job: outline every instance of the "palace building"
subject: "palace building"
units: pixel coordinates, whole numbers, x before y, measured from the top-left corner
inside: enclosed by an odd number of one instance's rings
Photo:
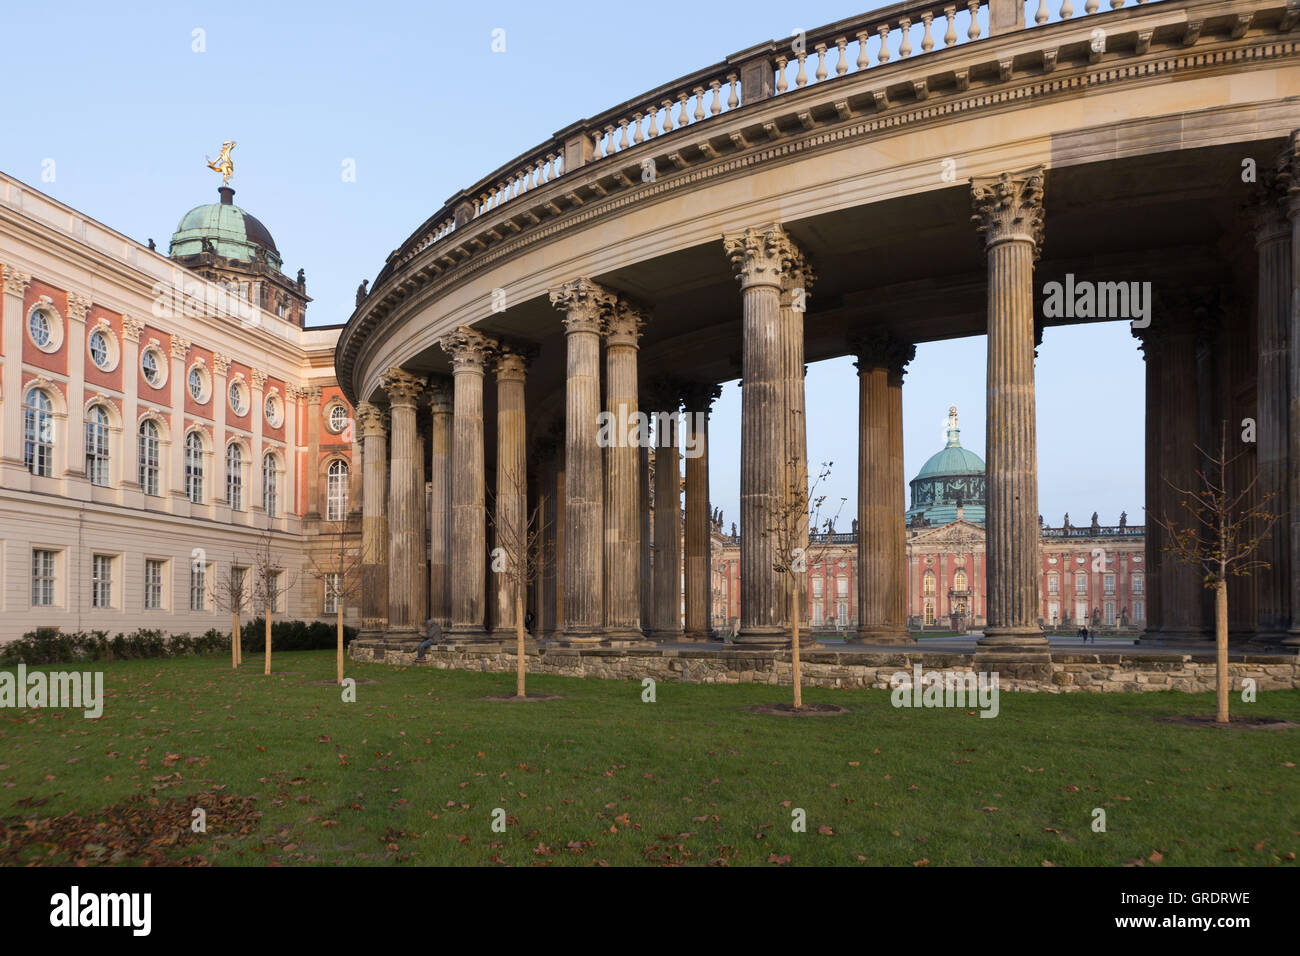
[[[195,207],[182,217],[166,256],[8,176],[0,175],[0,266],[3,270],[0,422],[0,640],[11,640],[39,626],[124,632],[147,627],[177,633],[230,628],[228,583],[236,576],[251,593],[257,554],[269,554],[277,571],[277,614],[301,620],[333,615],[335,595],[350,588],[327,576],[345,568],[359,533],[359,501],[352,408],[335,381],[333,361],[339,326],[305,327],[306,283],[302,269],[292,281],[281,273],[282,257],[267,227],[233,203],[234,189],[221,187],[218,202]]]
[[[912,499],[906,514],[907,629],[964,632],[982,629],[987,622],[985,524],[985,464],[979,456],[961,446],[956,407],[950,407],[946,446],[928,459],[910,483]],[[1081,624],[1113,630],[1141,631],[1146,622],[1143,526],[1129,526],[1125,514],[1115,526],[1100,526],[1095,513],[1087,527],[1073,527],[1067,514],[1058,528],[1040,524],[1039,623],[1046,629],[1076,628]],[[860,588],[857,520],[849,533],[811,534],[811,552],[821,557],[810,565],[805,615],[812,629],[852,636],[859,630]],[[715,529],[714,626],[722,630],[740,613],[740,536],[723,536],[720,526]]]

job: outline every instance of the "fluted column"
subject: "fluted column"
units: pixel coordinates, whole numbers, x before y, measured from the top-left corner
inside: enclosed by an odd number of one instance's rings
[[[905,483],[902,462],[901,407],[902,379],[906,364],[915,356],[915,347],[879,333],[852,343],[858,355],[859,401],[858,505],[859,531],[857,544],[859,577],[857,618],[858,624],[854,642],[876,644],[914,643],[907,629],[907,601],[905,508],[902,500]]]
[[[483,391],[484,371],[497,343],[465,325],[441,339],[439,344],[452,358],[454,387],[451,567],[451,631],[466,637],[485,638],[486,552],[485,471]]]
[[[685,617],[684,636],[685,640],[704,641],[711,638],[711,550],[710,543],[711,511],[709,491],[709,455],[708,438],[711,407],[721,393],[720,386],[708,384],[693,384],[684,391],[685,516],[684,520],[685,570]]]
[[[426,380],[398,368],[390,368],[381,378],[381,385],[389,397],[391,424],[391,467],[389,501],[389,563],[388,630],[391,636],[415,639],[421,609],[416,606],[418,590],[416,580],[420,562],[419,510],[423,508],[423,481],[416,481],[418,462],[417,408]]]
[[[605,639],[612,642],[642,641],[639,592],[640,564],[640,522],[639,507],[640,435],[637,427],[638,403],[638,342],[645,317],[642,311],[623,299],[619,299],[605,326],[606,356],[606,396],[605,461],[604,545],[605,581],[604,611]]]
[[[784,340],[781,334],[780,298],[783,272],[795,256],[795,248],[778,223],[724,236],[725,251],[740,282],[743,303],[742,412],[741,435],[741,619],[738,643],[781,644],[787,641],[785,588],[781,573],[774,570],[778,547],[775,531],[787,488],[786,392]]]
[[[186,369],[185,362],[191,343],[178,335],[172,335],[170,342],[170,371],[168,383],[171,403],[169,464],[171,508],[184,514],[191,513],[187,494],[184,451],[186,434],[185,421]],[[261,463],[260,458],[260,442],[261,426],[265,413],[262,403],[261,388],[257,388],[252,409],[255,437],[254,484],[260,492]],[[85,441],[80,430],[68,433],[76,437],[79,443]],[[260,381],[264,386],[265,374],[254,369],[254,375],[262,374]],[[73,346],[79,351],[84,351],[84,347]],[[260,505],[260,497],[254,501]]]
[[[1146,618],[1142,641],[1156,640],[1163,622],[1160,579],[1163,559],[1163,531],[1154,519],[1162,517],[1162,512],[1161,441],[1160,427],[1163,416],[1163,395],[1159,338],[1151,327],[1133,333],[1140,338],[1145,366],[1145,519],[1143,572]],[[1062,593],[1063,604],[1069,596]]]
[[[641,625],[644,634],[653,629],[654,617],[653,565],[652,486],[653,468],[650,448],[645,444],[638,449],[639,465],[638,483],[639,489],[639,522],[640,530],[639,561],[639,600]]]
[[[6,487],[27,487],[28,478],[24,462],[24,432],[21,348],[24,341],[23,327],[26,320],[24,309],[25,295],[32,277],[7,265],[3,267],[3,297],[0,301],[6,357],[2,372],[3,378],[0,411],[3,417],[0,427],[0,477]],[[128,419],[124,408],[124,418],[129,445],[130,432],[135,426],[134,416]]]
[[[782,273],[780,328],[782,355],[783,405],[786,410],[786,445],[784,461],[790,471],[783,491],[788,492],[791,488],[806,490],[809,486],[805,389],[806,367],[804,363],[804,317],[809,296],[816,277],[806,258],[797,248]],[[797,594],[796,604],[801,618],[801,633],[808,642],[812,641],[809,616],[808,573],[804,571],[793,575]],[[809,545],[810,519],[798,522],[796,546],[806,553]]]
[[[513,640],[516,624],[514,563],[527,561],[528,536],[526,427],[525,412],[525,384],[528,359],[521,351],[502,344],[494,362],[497,387],[497,458],[493,526],[493,547],[500,549],[506,571],[493,573],[496,608],[494,631]]]
[[[603,323],[613,310],[616,297],[589,279],[580,277],[550,290],[550,303],[563,311],[567,354],[566,377],[565,487],[564,639],[577,643],[600,642],[604,626],[604,547],[604,484],[602,451],[598,443],[598,420],[600,409],[600,340]]]
[[[1279,162],[1282,171],[1281,182],[1287,193],[1287,212],[1291,230],[1290,244],[1291,260],[1291,308],[1289,326],[1288,411],[1289,420],[1288,478],[1289,524],[1289,596],[1290,620],[1287,636],[1280,641],[1287,646],[1300,646],[1300,131],[1293,131]]]
[[[361,597],[362,631],[364,636],[378,636],[387,629],[388,599],[387,441],[386,415],[381,408],[368,402],[361,402],[356,406],[355,419],[363,445],[363,502],[361,556],[362,590]]]
[[[1048,644],[1038,623],[1039,543],[1035,417],[1033,268],[1043,239],[1043,168],[972,182],[974,219],[984,240],[988,263],[987,460],[987,553],[988,623],[978,644],[1000,656],[1039,661],[1046,659]]]
[[[451,619],[451,551],[453,460],[452,420],[453,416],[453,393],[449,382],[437,382],[431,386],[431,433],[430,437],[432,501],[430,516],[430,614],[443,629],[449,627]]]
[[[679,450],[680,392],[677,383],[666,381],[651,389],[655,427],[654,443],[653,590],[654,615],[651,636],[657,641],[675,641],[682,639],[682,522],[681,502],[682,482]]]
[[[319,519],[321,515],[320,477],[321,465],[320,447],[322,390],[320,386],[307,386],[303,391],[307,408],[306,430],[307,434],[306,509],[304,517]]]

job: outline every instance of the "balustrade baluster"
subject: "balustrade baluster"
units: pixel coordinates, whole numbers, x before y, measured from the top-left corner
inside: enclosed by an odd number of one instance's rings
[[[982,0],[969,0],[968,7],[971,19],[970,27],[968,31],[968,38],[973,41],[977,39],[981,33],[978,20],[978,11]]]
[[[888,40],[890,29],[886,23],[877,27],[877,32],[880,38],[880,47],[877,58],[877,64],[882,65],[886,63],[890,60],[891,56],[889,49]]]
[[[639,110],[633,114],[635,128],[635,132],[633,138],[633,143],[640,143],[644,141],[645,137],[642,132],[641,127],[641,123],[643,115]]]
[[[705,114],[703,104],[705,92],[703,87],[696,87],[693,92],[695,97],[696,105],[693,115],[695,122],[700,122],[705,118]]]
[[[806,53],[801,52],[797,54],[799,65],[799,69],[796,78],[795,84],[797,88],[801,88],[807,85],[808,79],[805,67]]]
[[[612,156],[616,151],[616,145],[614,136],[614,132],[616,127],[612,124],[607,124],[605,128],[607,139],[607,145],[606,156]]]
[[[599,133],[594,134],[595,154],[596,159],[604,158],[605,154],[603,146],[603,134]]]
[[[842,37],[836,39],[835,42],[838,49],[838,57],[835,70],[837,76],[842,76],[847,72],[848,66],[846,56],[847,39]]]
[[[739,105],[738,86],[738,77],[736,73],[727,74],[727,79],[730,84],[730,90],[727,102],[727,109],[734,109]]]
[[[859,45],[859,50],[856,62],[857,71],[861,71],[867,69],[869,65],[869,60],[867,52],[867,44],[870,34],[866,31],[861,31],[855,35]]]
[[[663,102],[662,106],[664,110],[665,117],[663,127],[663,133],[669,133],[674,127],[671,111],[673,104],[673,99],[668,99]]]
[[[924,33],[921,45],[923,52],[928,52],[933,49],[934,41],[932,34],[932,27],[933,13],[927,12],[922,15],[922,19],[924,26]]]
[[[544,165],[543,172],[542,182],[545,183],[550,181],[552,174],[552,166],[553,154],[548,154]]]
[[[1124,6],[1125,0],[1110,0],[1110,5],[1112,9],[1118,9]]]
[[[1063,0],[1060,10],[1060,17],[1062,20],[1071,18],[1074,13],[1074,9],[1071,0]]]
[[[630,145],[627,133],[628,120],[624,119],[619,121],[619,125],[621,133],[618,145],[620,151],[627,149]]]
[[[1088,0],[1085,4],[1085,15],[1089,15],[1095,13],[1099,7],[1099,0]]]
[[[687,104],[689,97],[688,92],[682,92],[678,94],[678,100],[680,104],[680,110],[677,123],[678,127],[684,127],[688,125],[689,121],[687,113]]]
[[[658,111],[656,107],[649,112],[649,121],[648,136],[653,139],[659,135],[659,131],[657,127],[657,119]]]
[[[815,45],[814,49],[818,57],[818,65],[814,75],[817,82],[825,81],[828,73],[825,63],[825,53],[828,46],[824,43],[820,43]]]
[[[720,88],[721,84],[719,80],[714,80],[709,83],[713,93],[713,100],[710,106],[710,114],[715,116],[723,110],[720,101]]]
[[[1040,25],[1049,19],[1049,14],[1047,4],[1047,0],[1039,0],[1039,5],[1035,15],[1035,23]]]
[[[956,44],[957,37],[955,25],[955,19],[956,9],[955,5],[943,7],[947,25],[947,29],[944,36],[945,48]]]
[[[898,52],[900,58],[905,58],[909,57],[912,50],[910,35],[911,20],[906,17],[900,18],[900,27],[902,34]]]

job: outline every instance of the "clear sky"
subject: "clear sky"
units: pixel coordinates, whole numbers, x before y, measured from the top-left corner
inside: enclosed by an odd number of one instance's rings
[[[663,0],[654,4],[381,2],[85,3],[10,4],[4,15],[6,110],[0,135],[0,169],[142,242],[153,237],[162,251],[186,210],[214,200],[220,178],[203,164],[233,138],[236,200],[272,231],[289,276],[306,269],[310,324],[342,323],[352,311],[357,283],[376,274],[387,255],[452,194],[571,123],[752,45],[884,6],[871,0],[721,3]],[[1106,524],[1126,509],[1133,524],[1143,520],[1143,364],[1125,323],[1049,330],[1037,361],[1040,511],[1054,525],[1066,510],[1080,524],[1095,510]],[[920,346],[904,388],[906,477],[943,445],[942,428],[949,404],[959,406],[963,445],[984,456],[984,341],[983,337]],[[849,497],[841,526],[854,516],[856,379],[850,359],[813,365],[808,374],[809,457],[835,462],[828,494]],[[739,395],[731,384],[716,407],[712,480],[713,503],[738,522]],[[505,53],[492,52],[493,30],[505,30]]]

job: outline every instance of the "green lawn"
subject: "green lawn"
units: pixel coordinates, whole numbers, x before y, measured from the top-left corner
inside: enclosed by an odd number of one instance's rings
[[[105,669],[105,715],[89,722],[77,711],[0,710],[0,862],[205,862],[215,864],[641,864],[995,864],[1294,865],[1300,842],[1300,731],[1197,730],[1154,722],[1158,715],[1213,711],[1210,695],[1001,695],[1001,716],[986,720],[966,711],[894,709],[887,692],[808,690],[805,701],[847,704],[847,716],[791,719],[745,713],[747,704],[787,700],[788,687],[658,684],[656,703],[643,703],[640,683],[536,677],[529,689],[562,694],[564,699],[525,704],[480,702],[478,697],[513,691],[513,676],[352,664],[359,702],[343,703],[337,687],[312,685],[333,675],[332,651],[279,654],[276,676],[263,677],[259,660],[235,674],[216,657],[94,665]],[[1267,692],[1237,711],[1300,720],[1300,691]],[[207,833],[190,833],[190,811],[196,804],[207,811]],[[791,832],[792,809],[807,813],[807,833]],[[1105,809],[1108,833],[1092,832],[1093,809]],[[493,808],[505,810],[506,833],[491,830]]]

